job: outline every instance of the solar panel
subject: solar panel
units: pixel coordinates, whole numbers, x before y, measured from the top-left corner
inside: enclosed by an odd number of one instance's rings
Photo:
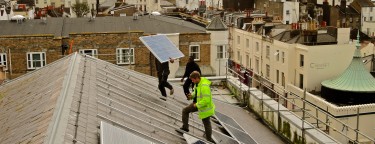
[[[228,116],[219,112],[215,112],[216,117],[217,119],[220,123],[227,131],[230,135],[234,137],[234,138],[242,143],[249,144],[257,144],[257,142],[249,135],[248,135],[236,121]]]
[[[140,37],[140,39],[143,43],[161,63],[168,61],[170,58],[175,59],[179,58],[184,57],[184,54],[170,41],[166,35],[154,35],[150,36],[146,36]]]
[[[241,128],[242,127],[238,125],[236,121],[235,121],[231,118],[219,112],[215,112],[216,117],[222,122],[223,122],[229,125],[238,129],[238,130],[245,131]]]
[[[153,144],[155,143],[142,137],[134,134],[124,129],[119,128],[107,123],[102,121],[101,124],[100,128],[101,130],[101,137],[100,135],[101,142],[99,143],[104,144],[118,144],[131,143],[136,144],[134,143],[141,144]]]

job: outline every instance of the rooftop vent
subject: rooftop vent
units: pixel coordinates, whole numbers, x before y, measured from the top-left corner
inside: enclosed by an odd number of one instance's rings
[[[133,15],[133,20],[138,20],[138,15],[139,14],[135,13]]]

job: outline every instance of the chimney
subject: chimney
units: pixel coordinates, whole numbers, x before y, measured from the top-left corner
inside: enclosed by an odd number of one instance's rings
[[[341,0],[340,5],[340,10],[346,14],[346,0]]]
[[[137,20],[138,19],[138,15],[139,14],[135,13],[133,15],[133,20]]]
[[[327,0],[324,0],[322,8],[323,8],[323,22],[324,20],[329,27],[330,24],[330,8],[329,4]]]

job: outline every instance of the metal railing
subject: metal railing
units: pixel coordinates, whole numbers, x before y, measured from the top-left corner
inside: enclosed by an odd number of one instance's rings
[[[252,73],[261,79],[257,80],[254,76],[249,76],[253,82],[258,82],[262,93],[260,101],[261,101],[261,118],[264,119],[264,112],[277,112],[279,120],[280,118],[280,113],[279,104],[276,111],[264,111],[263,104],[265,99],[263,99],[263,87],[267,88],[270,91],[276,94],[276,98],[271,98],[276,101],[280,104],[280,100],[286,101],[288,103],[293,104],[294,108],[293,110],[287,109],[296,115],[302,122],[302,135],[305,139],[305,131],[312,128],[305,128],[305,122],[309,122],[307,118],[313,119],[310,121],[314,121],[317,123],[311,123],[314,129],[320,130],[330,135],[329,129],[331,129],[347,139],[349,143],[360,143],[359,138],[365,139],[369,141],[367,142],[375,143],[375,138],[371,138],[371,137],[359,131],[359,120],[360,110],[357,106],[356,125],[356,129],[336,118],[329,113],[325,111],[321,108],[306,100],[306,95],[307,93],[305,88],[302,96],[299,95],[287,90],[283,87],[281,87],[269,81],[264,77],[256,73]],[[271,87],[265,84],[264,85],[264,81],[267,81],[284,91],[282,95],[276,91]],[[234,70],[227,67],[227,71],[231,71],[234,76],[245,79],[242,75],[238,73]],[[341,130],[333,125],[330,124],[335,122],[342,126]],[[347,135],[347,133],[353,132],[355,133],[355,139]],[[283,95],[288,93],[296,97],[293,98],[288,98]],[[296,104],[296,100],[300,100],[302,103],[302,107],[297,105]],[[312,110],[306,109],[307,105],[312,108],[315,109],[315,113],[312,113]],[[319,113],[324,115],[325,117],[319,119]],[[321,129],[320,124],[323,124],[325,127],[325,129]],[[296,113],[302,112],[301,117]],[[229,73],[228,72],[226,78],[228,82],[228,77]],[[244,103],[248,104],[246,100],[244,98]],[[250,91],[249,91],[247,91],[249,95],[251,95]],[[240,90],[242,87],[240,81]],[[247,87],[250,90],[250,86]],[[286,106],[284,102],[283,106]],[[298,111],[294,110],[297,109]],[[345,129],[346,133],[344,132]]]

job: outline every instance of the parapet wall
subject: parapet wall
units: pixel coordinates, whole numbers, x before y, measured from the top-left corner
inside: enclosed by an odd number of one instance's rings
[[[245,104],[252,110],[267,124],[277,133],[293,143],[339,143],[333,138],[321,130],[316,128],[311,124],[305,121],[302,127],[302,122],[300,117],[287,109],[287,108],[277,102],[259,90],[255,88],[250,88],[244,85],[240,85],[239,81],[235,79],[229,79],[225,82],[228,88],[236,97],[240,101]],[[303,132],[302,128],[303,126],[305,129]],[[303,137],[303,133],[305,136]]]

